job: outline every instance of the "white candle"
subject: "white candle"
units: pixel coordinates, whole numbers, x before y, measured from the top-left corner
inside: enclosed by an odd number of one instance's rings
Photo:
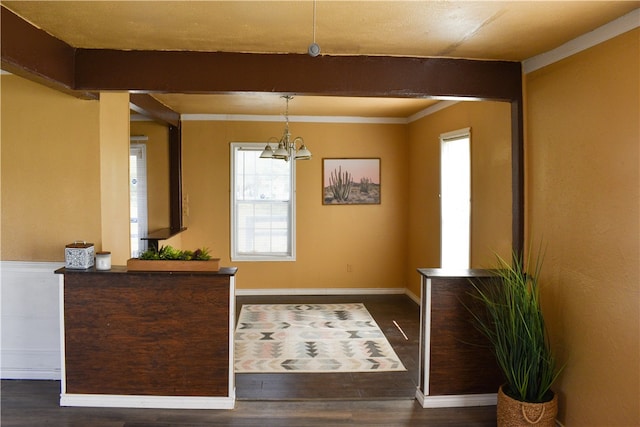
[[[99,270],[110,270],[111,268],[111,253],[107,251],[103,251],[101,252],[97,252],[96,255],[96,269]]]

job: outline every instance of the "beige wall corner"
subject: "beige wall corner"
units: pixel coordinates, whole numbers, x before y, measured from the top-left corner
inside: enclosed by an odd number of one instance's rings
[[[101,226],[102,234],[102,249],[112,252],[112,265],[125,265],[130,255],[129,179],[129,146],[130,130],[129,94],[126,92],[100,93],[100,169],[102,222]]]
[[[640,252],[640,196],[638,160],[640,156],[640,80],[640,30],[636,29],[527,75],[527,121],[526,166],[527,228],[532,239],[544,239],[546,254],[541,278],[543,310],[554,347],[566,369],[554,387],[559,394],[559,419],[566,426],[640,426]]]

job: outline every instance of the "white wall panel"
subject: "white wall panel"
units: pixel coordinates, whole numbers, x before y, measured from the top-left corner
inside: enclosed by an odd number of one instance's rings
[[[58,268],[63,267],[65,263],[1,261],[0,266],[0,295],[1,305],[0,320],[1,324],[0,351],[0,370],[2,379],[60,379],[60,331],[59,308],[59,276],[53,273]]]

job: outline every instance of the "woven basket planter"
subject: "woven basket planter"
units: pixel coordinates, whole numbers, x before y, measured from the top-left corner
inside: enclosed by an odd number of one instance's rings
[[[533,426],[540,427],[554,427],[558,409],[557,396],[555,393],[551,401],[542,403],[533,403],[523,402],[512,398],[503,393],[501,386],[498,391],[497,412],[497,427],[529,427]]]

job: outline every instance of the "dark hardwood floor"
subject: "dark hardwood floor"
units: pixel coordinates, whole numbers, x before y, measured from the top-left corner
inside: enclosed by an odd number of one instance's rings
[[[237,297],[237,314],[242,304],[363,302],[407,368],[407,372],[335,374],[236,374],[237,400],[235,410],[187,410],[59,407],[60,381],[3,380],[1,384],[0,426],[80,426],[113,427],[195,427],[219,425],[224,426],[417,426],[496,426],[495,406],[467,408],[422,409],[414,398],[417,381],[419,319],[419,306],[403,295],[352,296],[295,296]],[[408,339],[399,330],[394,321],[398,324]]]
[[[237,315],[242,304],[336,303],[363,303],[387,338],[408,371],[400,372],[344,373],[321,373],[317,374],[299,373],[269,374],[236,374],[237,398],[245,400],[322,399],[414,399],[416,390],[418,375],[419,306],[405,295],[373,295],[361,296],[347,295],[343,296],[297,296],[237,297]],[[398,325],[407,337],[399,330]]]

